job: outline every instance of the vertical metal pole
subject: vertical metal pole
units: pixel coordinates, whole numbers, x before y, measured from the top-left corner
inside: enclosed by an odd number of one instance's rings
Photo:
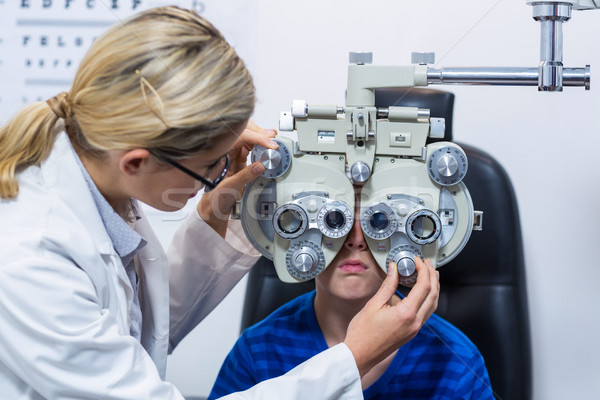
[[[540,57],[538,83],[538,90],[543,91],[562,91],[563,85],[563,57],[562,50],[563,46],[562,23],[570,20],[572,6],[570,3],[558,2],[532,2],[533,10],[533,18],[540,23]]]

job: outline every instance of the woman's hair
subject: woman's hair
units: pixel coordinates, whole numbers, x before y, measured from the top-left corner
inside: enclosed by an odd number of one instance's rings
[[[46,102],[38,102],[25,108],[0,129],[0,198],[15,198],[18,193],[18,183],[14,173],[28,166],[40,164],[50,153],[57,136],[64,128],[77,151],[100,158],[106,151],[146,148],[156,155],[177,158],[191,156],[211,148],[216,138],[238,131],[253,113],[255,94],[252,79],[243,62],[217,29],[195,12],[174,7],[163,7],[145,11],[117,24],[97,38],[81,62],[70,91],[60,94]]]

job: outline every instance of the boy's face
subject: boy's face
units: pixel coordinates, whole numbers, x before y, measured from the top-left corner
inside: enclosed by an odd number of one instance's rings
[[[330,295],[346,300],[365,300],[370,298],[376,293],[385,277],[385,273],[379,266],[372,255],[366,242],[360,224],[359,214],[360,204],[360,193],[358,190],[355,196],[354,224],[341,249],[326,269],[316,277],[316,285],[319,292],[325,291]]]

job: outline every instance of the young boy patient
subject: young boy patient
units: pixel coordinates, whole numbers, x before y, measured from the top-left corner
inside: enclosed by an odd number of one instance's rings
[[[350,321],[377,291],[385,277],[385,273],[377,264],[364,239],[358,214],[360,198],[357,194],[354,224],[341,250],[327,268],[316,277],[316,290],[305,294],[285,304],[262,321],[244,331],[225,360],[208,399],[216,399],[230,393],[245,390],[262,381],[282,375],[316,354],[343,341]],[[433,314],[414,338],[372,369],[362,377],[364,399],[494,399],[487,370],[481,355],[473,343],[455,327],[438,316]],[[402,300],[399,295],[390,300],[395,303]]]

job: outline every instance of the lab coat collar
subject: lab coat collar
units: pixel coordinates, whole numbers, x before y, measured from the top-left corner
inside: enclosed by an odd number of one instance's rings
[[[102,256],[115,253],[113,245],[103,223],[84,177],[77,163],[75,152],[66,134],[62,132],[57,138],[50,156],[42,164],[42,172],[48,188],[55,191],[60,198],[68,205],[71,210],[80,220],[87,229]]]
[[[91,240],[98,253],[96,261],[88,257],[72,254],[75,263],[89,275],[97,289],[99,296],[105,299],[106,279],[104,267],[114,272],[124,292],[123,301],[128,311],[132,305],[134,292],[120,257],[116,252],[112,242],[105,228],[96,205],[80,168],[77,164],[76,154],[65,132],[58,135],[50,155],[41,165],[41,169],[47,190],[59,197],[62,203],[67,206],[72,214],[80,223],[81,227]],[[129,314],[116,309],[116,315],[121,320],[120,327],[128,333],[128,322]]]
[[[132,225],[124,220],[112,207],[100,191],[86,169],[78,155],[74,151],[74,157],[90,190],[91,194],[106,230],[110,238],[114,248],[123,261],[123,265],[128,265],[129,261],[133,258],[137,250],[146,244],[143,238],[134,230]],[[134,205],[133,206],[134,199],[129,200],[129,212],[133,220],[132,224],[134,224],[137,217],[133,211]]]
[[[78,164],[75,152],[66,134],[62,132],[56,140],[53,150],[41,167],[49,190],[55,191],[70,208],[86,229],[106,263],[114,266],[121,285],[125,290],[127,306],[131,306],[133,290],[117,253],[105,228],[94,200]],[[142,210],[134,199],[132,203],[136,217],[140,218],[136,223],[134,229],[149,243],[137,252],[141,266],[138,272],[140,276],[140,301],[144,317],[143,321],[141,342],[156,364],[160,375],[164,379],[165,373],[169,328],[169,271],[165,253]],[[88,266],[82,265],[88,274],[95,274],[97,271],[88,271]]]

